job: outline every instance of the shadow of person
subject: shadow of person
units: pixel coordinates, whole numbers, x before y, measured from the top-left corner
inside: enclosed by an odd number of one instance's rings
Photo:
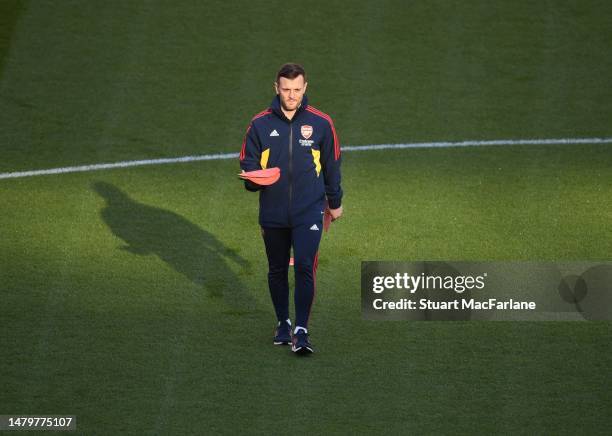
[[[102,219],[114,234],[126,243],[121,249],[137,255],[156,255],[175,270],[203,289],[212,297],[222,297],[224,302],[228,305],[231,312],[242,313],[255,310],[255,299],[248,293],[245,285],[229,266],[228,261],[232,261],[243,267],[248,268],[250,264],[233,250],[227,248],[213,235],[172,211],[139,203],[115,186],[105,182],[94,182],[91,188],[107,202],[100,212]]]

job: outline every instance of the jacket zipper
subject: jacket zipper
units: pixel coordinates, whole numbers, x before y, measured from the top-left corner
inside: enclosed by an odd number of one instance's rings
[[[289,142],[289,213],[291,209],[292,195],[292,119],[289,124],[290,129]]]

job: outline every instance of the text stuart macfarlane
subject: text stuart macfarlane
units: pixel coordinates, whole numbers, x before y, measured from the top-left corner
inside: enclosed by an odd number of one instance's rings
[[[373,308],[377,310],[536,310],[536,303],[532,301],[499,300],[492,298],[483,301],[472,299],[459,299],[448,301],[434,301],[423,298],[417,301],[404,298],[394,301],[385,301],[382,299],[377,299],[373,300]]]

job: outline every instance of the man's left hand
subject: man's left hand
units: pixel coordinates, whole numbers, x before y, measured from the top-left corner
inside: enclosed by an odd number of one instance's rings
[[[343,209],[341,205],[339,208],[335,209],[329,209],[332,219],[332,221],[334,221],[341,217],[343,212]]]

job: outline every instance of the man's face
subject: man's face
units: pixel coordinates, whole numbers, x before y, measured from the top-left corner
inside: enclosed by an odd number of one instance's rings
[[[289,79],[284,77],[279,78],[278,82],[275,82],[275,88],[276,92],[280,97],[280,101],[283,108],[287,111],[293,111],[297,109],[301,103],[304,93],[306,92],[307,84],[304,80],[304,75],[300,75],[293,79]]]

